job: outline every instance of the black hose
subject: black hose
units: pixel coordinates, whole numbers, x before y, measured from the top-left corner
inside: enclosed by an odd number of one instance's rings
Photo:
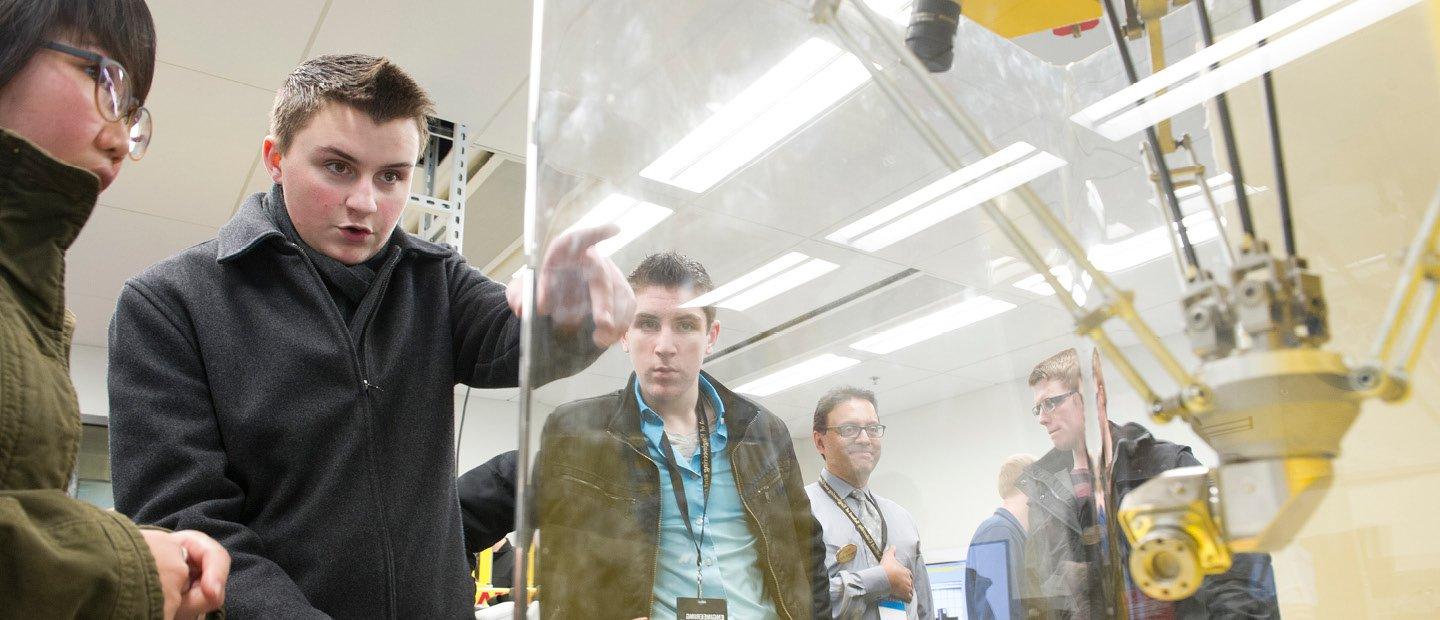
[[[1252,214],[1249,203],[1242,169],[1226,94],[1222,92],[1215,96],[1227,158],[1229,163],[1239,216],[1242,229],[1246,236],[1253,239],[1256,235]],[[1204,0],[1194,0],[1204,45],[1208,47],[1214,44],[1212,25]]]
[[[1284,248],[1287,256],[1294,257],[1296,253],[1296,247],[1287,176],[1283,153],[1274,87],[1271,72],[1265,72],[1262,77],[1263,90],[1271,143],[1273,165],[1275,170],[1277,195],[1279,203]],[[1250,0],[1253,20],[1258,23],[1265,17],[1259,0]],[[1263,47],[1267,42],[1263,38],[1257,46]],[[1242,191],[1244,186],[1237,184],[1237,191]]]
[[[1173,222],[1177,229],[1187,267],[1192,267],[1197,277],[1203,277],[1203,271],[1200,267],[1198,257],[1190,240],[1183,219],[1169,167],[1164,157],[1155,128],[1151,126],[1146,128],[1146,138],[1155,156],[1156,170]],[[1136,69],[1111,0],[1104,0],[1106,18],[1113,37],[1121,56],[1122,63],[1129,83],[1134,85],[1138,80]]]

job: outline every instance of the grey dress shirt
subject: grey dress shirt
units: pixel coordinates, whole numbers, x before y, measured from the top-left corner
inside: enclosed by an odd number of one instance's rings
[[[879,618],[879,601],[891,598],[889,580],[878,558],[873,554],[852,522],[817,482],[805,486],[816,518],[822,524],[832,609],[835,618],[847,620],[875,620]],[[895,547],[897,560],[911,571],[915,597],[905,606],[908,619],[932,619],[934,614],[928,577],[919,542],[918,529],[911,514],[894,502],[862,489],[879,508],[886,525],[888,541],[881,543],[881,531],[871,531],[876,543]],[[862,506],[850,495],[855,489],[848,483],[822,468],[820,475],[846,502],[857,516],[862,515]],[[837,562],[837,552],[848,545],[854,545],[857,551],[849,562]]]

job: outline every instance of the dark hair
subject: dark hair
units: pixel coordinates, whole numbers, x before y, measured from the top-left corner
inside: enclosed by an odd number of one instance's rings
[[[275,137],[277,149],[283,152],[297,133],[305,127],[326,103],[338,103],[350,106],[365,114],[377,124],[397,119],[413,119],[422,137],[427,133],[427,116],[433,112],[433,102],[423,88],[410,76],[387,58],[360,54],[322,55],[305,61],[289,74],[276,94],[270,117],[270,134]],[[422,148],[426,141],[421,139]]]
[[[813,419],[813,431],[822,433],[829,425],[828,416],[831,411],[840,405],[851,400],[866,400],[878,411],[878,404],[875,394],[869,390],[848,386],[829,390],[818,400]]]
[[[121,64],[131,77],[135,97],[143,104],[148,95],[153,77],[156,52],[155,25],[145,0],[0,0],[0,88],[4,88],[25,66],[46,41],[62,37],[75,44],[95,47]]]
[[[629,284],[637,292],[648,286],[658,286],[666,288],[688,288],[697,296],[710,292],[715,288],[705,267],[694,259],[674,251],[667,251],[647,255],[628,277]],[[704,306],[703,310],[708,324],[713,321],[716,313],[715,306]]]

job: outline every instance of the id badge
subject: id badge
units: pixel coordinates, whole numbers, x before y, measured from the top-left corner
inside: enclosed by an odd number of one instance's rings
[[[676,600],[677,620],[728,620],[726,600],[722,598],[699,598],[681,597]]]
[[[907,618],[906,605],[904,602],[887,599],[879,602],[878,609],[878,615],[881,620],[904,620]]]

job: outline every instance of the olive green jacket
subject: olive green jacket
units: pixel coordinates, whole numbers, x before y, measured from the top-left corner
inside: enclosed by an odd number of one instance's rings
[[[100,186],[95,175],[60,163],[29,142],[0,129],[0,618],[162,618],[163,599],[153,558],[136,525],[123,516],[68,497],[64,492],[75,463],[81,427],[77,398],[69,377],[69,352],[74,320],[64,307],[64,256],[93,210]]]

